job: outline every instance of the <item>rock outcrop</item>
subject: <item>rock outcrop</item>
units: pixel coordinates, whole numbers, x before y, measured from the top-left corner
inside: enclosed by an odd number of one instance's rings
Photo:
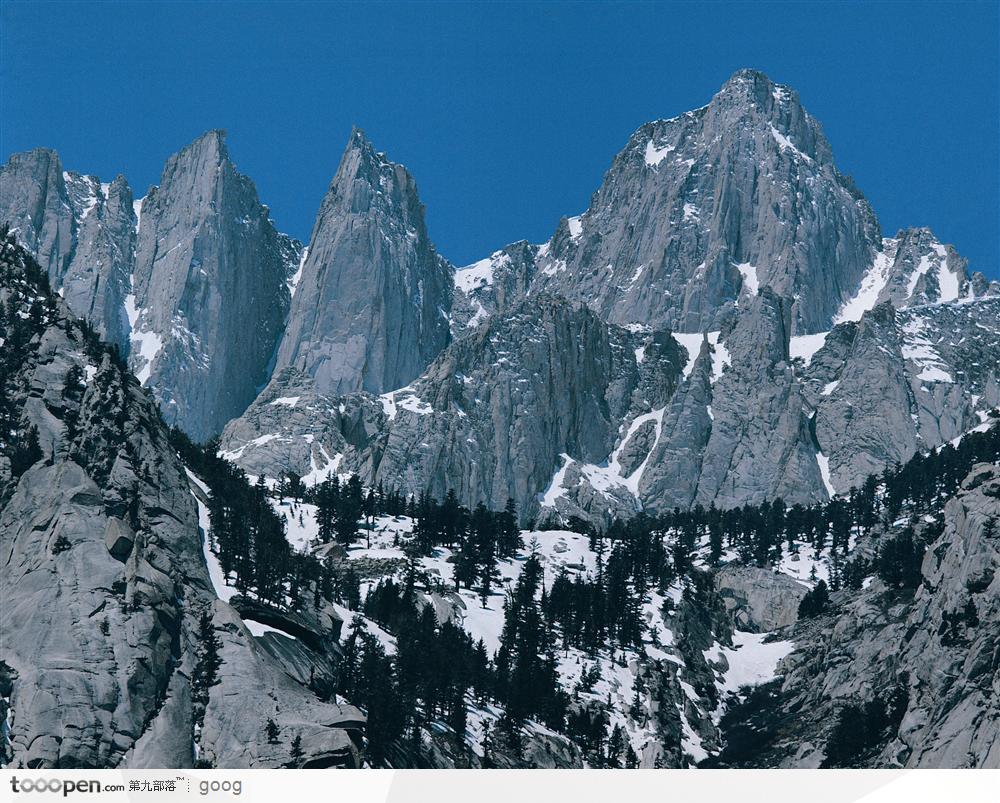
[[[64,171],[57,152],[46,149],[36,149],[26,153],[14,154],[0,172],[0,220],[9,223],[20,241],[47,270],[52,287],[58,290],[73,313],[88,322],[106,340],[119,346],[123,352],[127,349],[129,329],[124,303],[128,291],[135,248],[135,216],[132,193],[124,177],[119,176],[109,184],[102,184],[98,178]]]
[[[0,302],[25,308],[25,329],[4,332],[3,414],[29,435],[19,453],[5,438],[0,466],[0,582],[5,598],[0,610],[0,674],[9,695],[7,761],[29,767],[190,767],[197,760],[224,767],[280,766],[288,761],[288,743],[272,744],[264,732],[269,716],[301,732],[305,755],[345,765],[358,765],[363,714],[349,706],[321,702],[259,645],[233,609],[216,597],[204,557],[197,504],[190,482],[149,396],[108,350],[91,340],[63,303],[33,278],[30,259],[11,239],[0,244]],[[199,618],[207,613],[219,638],[222,663],[199,730],[192,706],[192,674],[199,656]]]
[[[338,395],[360,390],[378,393],[402,387],[415,379],[448,342],[452,268],[435,251],[429,239],[414,179],[402,165],[395,164],[376,152],[360,130],[354,130],[321,206],[296,288],[288,324],[278,353],[277,368],[293,367],[313,377],[320,393]]]
[[[735,626],[740,630],[752,632],[766,632],[786,627],[795,623],[798,616],[798,604],[807,591],[806,587],[786,575],[764,568],[733,563],[726,566],[716,574],[714,580],[716,588]]]
[[[1000,733],[995,726],[1000,715],[996,644],[1000,641],[1000,538],[996,527],[1000,514],[1000,467],[981,463],[967,476],[960,491],[944,506],[944,531],[929,543],[921,566],[921,583],[914,593],[887,588],[877,577],[861,592],[840,595],[834,614],[798,624],[794,634],[797,649],[783,662],[781,689],[771,704],[770,718],[783,724],[776,738],[758,741],[745,758],[751,766],[816,767],[824,761],[827,743],[840,710],[849,705],[862,706],[876,699],[898,710],[890,736],[870,748],[876,752],[857,757],[866,767],[1000,768]]]
[[[165,166],[160,184],[143,199],[129,312],[132,323],[130,365],[155,396],[168,423],[177,425],[197,441],[217,434],[228,421],[243,412],[266,381],[288,309],[287,277],[299,257],[297,244],[277,232],[250,179],[236,171],[224,142],[224,131],[210,131],[170,159]]]

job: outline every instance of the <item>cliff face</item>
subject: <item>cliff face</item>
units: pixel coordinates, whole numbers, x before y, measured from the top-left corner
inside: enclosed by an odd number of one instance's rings
[[[26,310],[24,329],[4,331],[3,412],[19,436],[5,441],[0,466],[0,581],[6,603],[0,607],[0,673],[10,698],[9,761],[29,767],[191,767],[196,759],[193,744],[198,740],[201,759],[220,766],[281,766],[288,758],[288,745],[270,745],[263,728],[269,716],[300,722],[307,753],[349,765],[358,763],[358,748],[349,734],[363,726],[363,716],[352,707],[320,702],[259,645],[233,609],[216,597],[206,564],[194,487],[170,444],[155,405],[131,375],[85,332],[58,297],[47,295],[31,274],[30,259],[11,239],[2,243],[0,301]],[[192,675],[202,647],[197,624],[204,612],[220,640],[222,664],[198,730],[192,704]],[[27,312],[40,294],[48,300],[34,313]]]
[[[109,184],[103,184],[95,177],[64,171],[57,152],[46,149],[36,149],[27,153],[14,154],[0,172],[0,221],[9,223],[18,239],[46,269],[51,285],[60,291],[73,313],[89,322],[103,338],[125,350],[128,342],[128,323],[124,307],[135,249],[135,216],[131,191],[123,176],[119,176]]]
[[[238,173],[229,156],[221,132],[213,130],[167,161],[160,184],[143,199],[131,297],[126,301],[132,326],[130,365],[144,384],[150,387],[169,423],[178,425],[198,441],[218,433],[228,420],[241,413],[266,381],[288,309],[287,275],[298,259],[297,245],[276,231],[250,180]]]
[[[826,330],[841,304],[851,296],[882,245],[876,215],[850,181],[837,172],[829,145],[818,124],[801,106],[797,93],[752,70],[737,71],[706,107],[669,120],[649,123],[638,130],[615,160],[583,216],[563,221],[538,258],[537,286],[589,304],[611,322],[690,332],[719,330],[725,315],[757,294],[759,287],[770,286],[777,294],[792,299],[791,324],[794,335]]]
[[[944,530],[928,544],[916,593],[891,590],[877,577],[862,591],[844,595],[834,614],[799,623],[791,634],[797,647],[781,666],[782,681],[765,719],[783,724],[777,738],[756,740],[743,761],[752,766],[815,767],[824,762],[834,726],[842,709],[878,700],[897,710],[890,733],[858,758],[859,766],[945,768],[1000,767],[1000,733],[996,730],[998,681],[996,646],[1000,637],[1000,611],[998,607],[1000,545],[996,524],[1000,515],[1000,469],[994,464],[980,464],[967,476],[960,491],[944,506]]]
[[[361,132],[355,129],[319,211],[292,304],[291,314],[277,358],[278,371],[289,366],[314,377],[319,392],[336,395],[361,390],[379,393],[404,386],[419,375],[448,342],[451,301],[451,268],[435,251],[428,237],[415,182],[403,165],[396,165],[377,153]]]

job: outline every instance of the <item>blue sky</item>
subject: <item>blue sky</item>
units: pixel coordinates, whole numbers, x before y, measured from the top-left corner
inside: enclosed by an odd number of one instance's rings
[[[989,275],[1000,276],[998,3],[556,3],[339,4],[309,3],[25,3],[6,1],[0,7],[0,158],[41,144],[59,149],[66,167],[108,178],[121,171],[139,192],[157,182],[164,159],[208,128],[227,128],[231,154],[242,171],[253,177],[280,228],[305,240],[353,124],[363,127],[379,149],[408,166],[418,181],[432,237],[442,253],[461,266],[517,238],[544,241],[562,215],[582,212],[616,152],[640,124],[703,105],[734,70],[749,65],[798,90],[806,107],[822,122],[841,170],[852,175],[873,205],[887,235],[906,225],[927,225]]]

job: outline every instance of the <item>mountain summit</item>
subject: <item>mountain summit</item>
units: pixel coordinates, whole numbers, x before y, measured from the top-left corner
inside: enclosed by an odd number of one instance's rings
[[[416,377],[448,342],[451,301],[451,267],[436,252],[428,236],[415,182],[407,170],[376,151],[360,129],[354,129],[319,211],[294,294],[289,321],[278,353],[277,368],[294,367],[313,377],[320,392],[337,394],[363,389],[376,393],[401,387]]]
[[[561,223],[539,261],[540,286],[587,303],[613,322],[692,332],[718,329],[740,303],[766,285],[794,301],[791,324],[796,335],[825,330],[842,303],[851,296],[881,247],[881,233],[873,211],[849,179],[838,173],[820,126],[802,107],[796,93],[755,71],[742,70],[733,75],[705,108],[641,126],[614,160],[585,214]]]

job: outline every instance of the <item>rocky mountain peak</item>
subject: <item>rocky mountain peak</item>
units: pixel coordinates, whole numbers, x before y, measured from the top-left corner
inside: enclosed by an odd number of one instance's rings
[[[257,388],[267,381],[268,371],[288,308],[287,278],[299,252],[290,253],[288,238],[278,232],[258,197],[252,180],[238,172],[230,158],[223,130],[208,131],[167,161],[158,187],[143,200],[131,294],[127,302],[131,327],[131,365],[141,380],[153,388],[169,423],[176,423],[197,439],[211,437],[252,401]]]
[[[753,71],[740,71],[701,109],[641,126],[613,162],[585,214],[562,222],[540,257],[536,284],[589,305],[610,322],[689,332],[719,330],[730,311],[766,285],[793,301],[792,330],[798,334],[827,330],[835,313],[854,292],[882,246],[881,234],[874,212],[850,181],[835,170],[829,145],[818,123],[804,110],[794,92]]]
[[[449,318],[452,291],[451,266],[437,254],[428,237],[415,181],[406,169],[378,153],[360,130],[354,129],[320,209],[295,294],[287,328],[278,355],[277,368],[295,367],[315,378],[320,393],[346,393],[361,389],[378,393],[407,385],[441,350],[450,339]]]

